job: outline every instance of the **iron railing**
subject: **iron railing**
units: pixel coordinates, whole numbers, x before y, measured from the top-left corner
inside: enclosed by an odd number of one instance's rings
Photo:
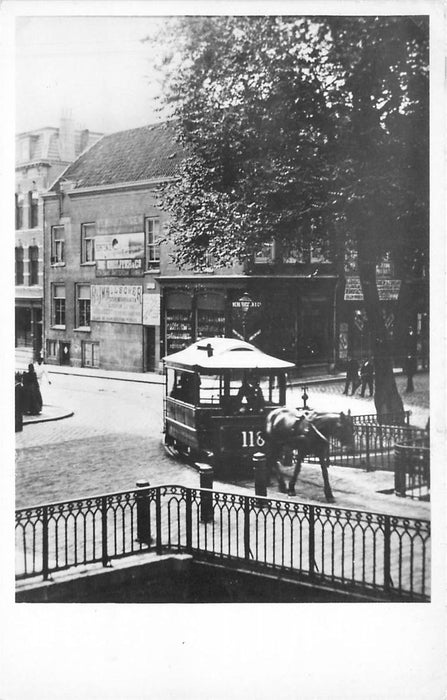
[[[405,425],[409,426],[411,411],[407,410],[408,411],[400,411],[383,414],[372,413],[374,414],[361,414],[352,416],[353,424],[358,425],[368,424],[369,425]]]
[[[430,525],[428,521],[310,504],[172,485],[164,485],[16,510],[16,579],[40,575],[46,580],[54,572],[99,561],[104,565],[114,559],[143,552],[185,552],[201,558],[223,561],[234,561],[254,569],[292,575],[302,580],[369,593],[388,600],[430,600]]]
[[[430,451],[428,447],[423,444],[415,444],[411,445],[395,445],[394,468],[394,475],[395,493],[399,496],[422,500],[429,500],[430,496]]]
[[[353,429],[354,437],[354,448],[349,452],[334,438],[329,438],[331,462],[336,465],[357,467],[369,470],[376,469],[394,471],[394,452],[396,444],[402,443],[429,446],[429,436],[427,430],[401,425],[390,425],[362,423],[358,424],[354,423]],[[309,457],[309,461],[319,461],[314,457]]]

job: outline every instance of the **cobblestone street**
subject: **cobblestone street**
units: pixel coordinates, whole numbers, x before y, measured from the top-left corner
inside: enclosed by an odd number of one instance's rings
[[[169,483],[198,486],[199,478],[195,469],[186,465],[167,454],[162,444],[162,385],[56,374],[51,374],[51,387],[43,387],[44,403],[69,408],[75,415],[63,420],[27,425],[21,433],[16,434],[16,503],[18,507],[133,488],[137,480],[144,478],[152,484]],[[376,493],[383,488],[393,488],[393,474],[383,472],[367,473],[361,470],[332,466],[331,479],[339,506],[385,510],[409,515],[408,508],[417,517],[428,517],[429,507],[426,503],[404,503],[405,499]],[[346,410],[349,406],[354,414],[374,413],[374,400],[343,396],[341,381],[309,386],[309,405],[318,410]],[[297,489],[297,500],[322,500],[321,473],[319,467],[304,464]],[[415,395],[422,404],[425,396],[428,404],[427,377],[420,374],[415,381]],[[239,488],[253,488],[252,480],[244,479],[236,484],[216,484],[217,489],[235,490]],[[288,404],[301,405],[302,388],[296,386],[289,393]],[[428,412],[425,408],[417,411],[423,426]],[[268,494],[281,497],[274,484]],[[403,378],[398,378],[398,386],[403,386]]]

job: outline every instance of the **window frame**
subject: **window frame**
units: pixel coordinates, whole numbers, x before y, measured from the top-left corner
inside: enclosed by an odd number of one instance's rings
[[[28,255],[29,277],[29,286],[37,286],[39,283],[39,247],[36,245],[30,245],[28,248]]]
[[[38,198],[39,196],[36,190],[29,191],[29,228],[33,229],[38,227]]]
[[[52,286],[52,327],[61,328],[66,328],[66,284],[54,283]],[[56,290],[57,286],[64,289],[64,296],[56,296]],[[60,320],[63,319],[63,322]]]
[[[95,254],[95,246],[96,226],[95,222],[86,222],[81,224],[81,265],[96,265]],[[93,227],[93,235],[85,236],[86,233],[89,227]],[[89,254],[87,252],[90,247],[91,249],[91,259],[87,259]],[[90,246],[86,244],[91,244]]]
[[[254,254],[254,264],[257,265],[273,264],[275,261],[276,248],[275,243],[275,239],[270,241],[262,244],[262,252]],[[269,254],[265,254],[266,249],[269,249]]]
[[[145,271],[152,270],[160,267],[160,241],[158,240],[160,236],[160,217],[156,216],[151,217],[145,217],[144,227],[145,233]],[[153,231],[149,231],[149,226],[151,223],[153,227]],[[153,239],[149,242],[149,235]],[[155,226],[157,223],[157,229]]]
[[[87,284],[79,283],[81,284],[76,284],[75,291],[76,308],[75,309],[76,330],[90,330],[91,318],[91,285]],[[89,298],[79,296],[81,288],[88,288],[89,292]],[[81,313],[81,302],[83,305],[84,302],[88,302],[88,306],[86,305],[89,311],[83,310]],[[80,322],[83,320],[86,320],[88,316],[88,324]]]
[[[20,246],[15,246],[15,286],[20,286],[24,285],[24,249],[22,245],[18,245]],[[18,253],[21,251],[21,254]]]
[[[65,265],[65,227],[62,223],[51,227],[51,266],[60,265]],[[57,231],[63,231],[63,237],[57,239],[55,235]]]
[[[24,200],[24,194],[19,192],[15,194],[15,230],[19,230],[23,228],[23,222]]]

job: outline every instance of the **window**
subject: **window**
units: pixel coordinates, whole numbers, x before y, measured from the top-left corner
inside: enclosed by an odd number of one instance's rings
[[[57,353],[58,341],[54,340],[47,340],[47,356],[53,358],[57,356]]]
[[[86,341],[82,343],[82,367],[99,367],[99,342],[92,342]]]
[[[22,246],[15,247],[15,285],[24,285],[24,265],[23,261],[24,255]]]
[[[20,193],[15,195],[15,205],[16,229],[21,229],[23,225],[23,213],[24,195]]]
[[[77,285],[76,290],[77,307],[76,310],[76,324],[78,328],[90,328],[90,309],[91,305],[90,298],[90,285]]]
[[[51,264],[59,264],[64,263],[64,238],[65,240],[64,226],[53,226],[51,230],[52,234],[51,260]]]
[[[53,286],[53,325],[61,326],[65,326],[65,285],[57,285],[57,284]]]
[[[146,269],[150,269],[159,265],[160,257],[160,246],[159,242],[160,228],[160,223],[159,218],[147,218],[145,221],[146,245]]]
[[[93,263],[95,260],[95,223],[86,223],[81,225],[81,263]]]
[[[37,191],[33,191],[28,193],[29,203],[29,228],[36,228],[38,225],[38,196],[39,196]]]
[[[273,242],[263,244],[260,251],[255,254],[254,260],[255,264],[266,264],[274,262],[274,242]]]
[[[38,284],[38,263],[39,251],[38,246],[29,246],[29,284],[30,286]]]

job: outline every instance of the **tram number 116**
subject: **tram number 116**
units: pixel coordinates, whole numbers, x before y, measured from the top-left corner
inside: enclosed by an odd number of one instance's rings
[[[257,447],[262,447],[266,444],[261,430],[241,430],[242,438],[242,448]]]

